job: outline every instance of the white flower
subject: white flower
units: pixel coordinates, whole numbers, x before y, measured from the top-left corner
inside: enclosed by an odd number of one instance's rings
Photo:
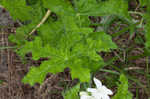
[[[81,92],[80,93],[80,99],[94,99],[94,97],[89,95],[88,92],[83,91]]]
[[[99,79],[94,78],[94,82],[96,86],[96,88],[88,88],[87,91],[90,92],[91,92],[91,94],[94,98],[95,99],[109,99],[111,98],[107,95],[112,95],[113,93],[111,90],[106,87],[107,86],[102,85],[101,81],[97,80]],[[85,99],[84,97],[83,99]],[[88,99],[88,98],[87,97],[87,99]]]

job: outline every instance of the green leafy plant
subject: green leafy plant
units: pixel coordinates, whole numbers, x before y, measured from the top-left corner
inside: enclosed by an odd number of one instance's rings
[[[129,15],[128,6],[128,0],[0,0],[0,4],[9,11],[14,21],[18,20],[21,22],[21,26],[17,28],[16,33],[9,36],[10,41],[16,44],[15,49],[16,53],[24,60],[26,55],[30,53],[32,54],[32,59],[36,61],[42,58],[48,59],[41,62],[40,66],[32,66],[27,74],[23,79],[23,83],[28,84],[32,86],[36,83],[42,84],[47,74],[51,73],[55,74],[64,71],[65,68],[70,68],[70,71],[72,79],[78,78],[80,81],[80,83],[89,82],[91,78],[91,73],[95,72],[106,65],[103,59],[99,54],[99,52],[109,52],[114,49],[117,49],[117,45],[112,41],[112,37],[106,33],[110,24],[110,23],[116,19],[123,20],[128,26],[125,31],[129,29],[131,36],[136,28],[144,26],[144,29],[146,41],[145,44],[147,50],[150,46],[150,41],[149,37],[150,33],[150,14],[149,16],[150,9],[149,5],[146,9],[145,13],[134,12],[134,14],[139,14],[141,17],[141,22],[134,22],[130,15],[133,14],[132,10]],[[132,94],[128,90],[128,79],[124,75],[120,75],[120,82],[121,82],[118,86],[117,94],[112,99],[132,99]],[[75,99],[79,98],[78,93],[80,89],[79,84],[63,94],[65,99]],[[102,21],[102,29],[96,29],[92,27],[93,23],[90,19],[89,16],[101,17]],[[149,0],[139,0],[140,4],[142,7],[150,4]],[[121,33],[112,34],[113,37]]]
[[[117,92],[113,98],[111,99],[132,99],[132,95],[133,96],[131,92],[128,91],[128,80],[124,74],[123,74],[121,75],[120,76],[120,82],[121,82],[118,86]]]
[[[88,82],[90,79],[90,73],[102,67],[104,63],[103,60],[97,53],[103,51],[107,52],[112,49],[116,49],[117,47],[112,41],[110,36],[103,31],[95,32],[93,28],[89,27],[91,23],[88,17],[93,15],[94,16],[118,15],[120,17],[124,17],[129,20],[128,7],[127,2],[123,0],[111,0],[103,2],[104,1],[88,0],[75,0],[71,2],[66,0],[58,0],[54,1],[50,0],[39,0],[35,2],[28,2],[24,0],[3,0],[2,5],[8,10],[9,10],[14,20],[18,19],[25,23],[16,30],[16,34],[9,37],[10,40],[15,43],[18,48],[16,51],[23,59],[27,53],[32,53],[32,59],[37,60],[43,57],[50,58],[46,61],[43,61],[39,67],[35,67],[33,66],[23,80],[24,83],[28,83],[33,86],[36,83],[42,83],[47,73],[54,73],[62,72],[65,68],[69,67],[71,70],[72,79],[79,78],[81,82]],[[45,23],[42,23],[41,27],[37,28],[38,34],[37,36],[33,35],[32,31],[42,19],[45,13],[47,8],[49,12],[51,11],[56,14],[57,18],[49,17]],[[112,6],[112,3],[118,5],[117,7]],[[123,5],[122,6],[121,10],[119,6],[119,5]],[[29,38],[31,39],[29,42]]]
[[[77,84],[77,85],[63,93],[63,95],[64,99],[80,99],[79,96],[78,92],[80,91],[80,84]]]

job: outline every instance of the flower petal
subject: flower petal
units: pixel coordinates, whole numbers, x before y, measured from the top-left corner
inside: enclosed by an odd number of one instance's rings
[[[87,88],[87,91],[93,93],[97,92],[97,89],[93,88]]]
[[[104,95],[102,99],[110,99],[110,97],[106,95],[105,96]]]
[[[95,92],[97,93],[91,93],[94,98],[95,99],[103,99],[104,95],[101,93]]]
[[[102,86],[102,85],[101,81],[95,78],[94,77],[94,82],[97,88],[101,88]]]
[[[89,96],[87,92],[83,91],[81,92],[80,93],[80,99],[95,99],[91,96]]]
[[[80,96],[84,95],[88,95],[88,93],[84,91],[81,91],[80,94]]]
[[[103,84],[102,89],[104,90],[103,94],[104,93],[108,95],[112,95],[114,93],[112,91],[105,86]]]
[[[80,99],[95,99],[91,96],[80,96]]]

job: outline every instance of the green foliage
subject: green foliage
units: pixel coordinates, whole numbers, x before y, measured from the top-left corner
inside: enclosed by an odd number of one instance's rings
[[[147,13],[144,14],[144,18],[146,21],[145,27],[144,27],[146,34],[145,35],[146,41],[145,45],[147,46],[145,47],[149,49],[150,47],[150,37],[149,39],[150,35],[150,7],[148,6],[147,9]],[[150,1],[146,4],[149,5],[150,3]]]
[[[145,34],[146,40],[147,40],[145,44],[148,49],[150,46],[150,37],[149,39],[150,35],[150,18],[149,20],[150,16],[148,13],[146,16],[145,14],[145,17],[147,21],[146,25],[145,26],[146,36]]]
[[[113,49],[116,49],[117,47],[112,41],[111,37],[103,31],[96,32],[91,26],[91,21],[89,20],[89,16],[115,16],[129,20],[131,19],[128,13],[128,2],[124,0],[108,0],[104,1],[92,0],[71,0],[73,1],[65,0],[33,0],[32,2],[28,0],[3,0],[2,4],[10,13],[14,20],[19,19],[24,24],[16,30],[16,34],[9,36],[10,41],[16,44],[18,48],[16,51],[23,59],[27,53],[32,53],[32,60],[38,60],[41,58],[48,58],[48,60],[42,62],[39,67],[31,67],[29,71],[23,80],[24,83],[28,83],[33,86],[36,83],[42,83],[48,73],[55,73],[62,72],[65,68],[70,67],[72,79],[78,78],[82,82],[88,82],[90,79],[90,73],[96,71],[104,66],[104,62],[102,58],[97,52],[109,52]],[[29,36],[29,34],[32,30],[42,19],[48,8],[54,13],[55,13],[57,18],[55,19],[51,16],[41,27],[37,29],[37,35],[33,35]]]
[[[118,86],[117,92],[113,98],[111,99],[132,99],[132,95],[133,96],[131,92],[128,91],[128,80],[123,73],[121,76],[120,74],[120,82],[121,82]]]
[[[64,99],[80,99],[78,93],[80,90],[80,84],[79,84],[75,86],[69,90],[68,90],[64,93],[63,94]]]
[[[1,80],[0,80],[0,85],[5,81]]]
[[[149,0],[139,0],[141,6],[143,6],[147,5],[148,1]]]
[[[39,73],[45,75],[45,77],[48,72],[54,73],[61,72],[65,69],[63,68],[69,67],[71,70],[71,74],[73,79],[75,78],[79,78],[81,82],[88,82],[90,79],[90,72],[93,70],[97,70],[102,63],[103,65],[103,61],[102,58],[95,52],[102,51],[110,51],[110,49],[114,49],[117,48],[115,44],[111,41],[111,37],[106,34],[107,33],[101,32],[94,32],[94,33],[89,29],[92,32],[88,34],[85,34],[86,29],[83,29],[81,32],[80,29],[73,21],[71,22],[71,21],[73,17],[68,17],[64,20],[63,20],[64,24],[61,24],[61,28],[57,35],[57,31],[51,33],[56,33],[49,38],[46,37],[48,40],[50,44],[48,45],[47,43],[42,45],[42,40],[39,39],[41,38],[35,38],[35,40],[26,43],[23,48],[19,50],[20,55],[30,52],[32,52],[33,58],[35,60],[36,60],[43,56],[44,57],[48,57],[52,58],[47,62],[44,62],[44,66],[42,63],[38,70],[38,68],[32,68],[24,79],[23,81],[26,83],[29,81],[32,86],[35,82],[37,82],[42,83],[40,81],[44,80],[43,77],[39,77]],[[67,24],[69,23],[64,21],[68,21],[69,19],[71,23]],[[41,39],[45,40],[44,34],[42,37],[44,37]],[[41,71],[39,72],[33,72],[35,71]],[[32,75],[32,78],[28,77]],[[34,83],[32,82],[31,84],[31,81],[35,81]],[[49,28],[51,30],[52,30],[50,26]],[[46,70],[48,71],[46,73],[45,69]],[[38,80],[37,78],[36,76],[38,76]],[[65,33],[64,31],[65,28]]]
[[[25,44],[26,40],[27,42],[26,37],[28,36],[29,32],[31,32],[34,27],[40,22],[45,12],[43,7],[39,5],[41,4],[40,0],[37,4],[31,6],[27,6],[26,4],[25,0],[18,0],[19,1],[18,3],[17,0],[14,0],[10,0],[10,3],[9,0],[4,0],[3,1],[2,3],[3,5],[10,13],[14,20],[19,19],[23,23],[22,26],[16,29],[16,33],[15,35],[11,35],[9,36],[9,40],[17,45],[17,47],[19,47]],[[21,5],[23,1],[25,2],[24,5],[24,6],[22,6]],[[28,8],[31,10],[25,10],[26,8],[27,7]],[[17,3],[15,3],[16,1]],[[26,6],[26,7],[23,7],[25,6]],[[17,12],[14,12],[15,11]]]
[[[58,14],[63,14],[61,13],[65,14],[63,13],[68,14],[70,13],[71,14],[74,12],[73,7],[72,7],[70,2],[67,0],[54,0],[56,1],[52,0],[42,0],[43,2],[44,7],[47,8],[52,9],[50,10]]]
[[[31,17],[29,13],[32,13],[33,9],[32,11],[32,8],[26,5],[26,1],[24,0],[2,0],[2,4],[4,7],[5,9],[6,7],[7,11],[8,9],[11,15],[11,17],[12,15],[15,20],[18,19],[22,20],[22,21],[31,19]]]
[[[40,37],[36,37],[35,40],[31,41],[33,42],[28,42],[26,41],[22,49],[20,49],[17,53],[22,56],[25,56],[26,54],[27,53],[32,52],[32,56],[33,60],[37,60],[41,58],[42,57],[48,57],[50,52],[49,52],[48,48],[49,50],[49,46],[46,46],[42,47],[42,41]]]
[[[87,15],[91,16],[96,15],[100,16],[109,15],[116,14],[114,15],[128,16],[128,5],[126,1],[122,0],[110,0],[103,2],[102,1],[98,3],[96,0],[75,0],[76,12],[80,14],[81,15]]]

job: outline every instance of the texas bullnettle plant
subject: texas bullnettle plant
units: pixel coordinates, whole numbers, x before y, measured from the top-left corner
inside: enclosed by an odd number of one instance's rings
[[[101,23],[105,25],[103,25],[101,30],[98,30],[92,27],[92,22],[89,18],[89,16],[98,16],[104,19],[108,16],[115,16],[121,20],[125,21],[129,27],[137,24],[133,20],[129,14],[128,9],[128,0],[0,0],[0,4],[7,10],[11,13],[10,14],[14,20],[18,20],[23,24],[16,29],[16,33],[9,36],[10,41],[16,44],[17,49],[15,49],[16,53],[23,59],[25,59],[25,54],[32,53],[32,60],[38,60],[41,58],[46,58],[49,60],[42,61],[41,65],[37,67],[32,66],[26,76],[22,80],[25,84],[27,83],[32,86],[36,83],[42,84],[47,74],[51,73],[55,74],[59,72],[63,72],[66,67],[70,69],[72,79],[78,78],[81,83],[85,82],[89,82],[91,78],[91,74],[102,68],[105,64],[102,57],[97,53],[104,52],[109,52],[114,49],[117,49],[117,45],[113,42],[111,37],[106,30],[105,23]],[[146,38],[147,40],[146,45],[147,49],[150,45],[150,39],[148,38],[150,34],[149,23],[150,25],[150,16],[147,12],[143,15],[143,19],[149,22],[145,26]],[[140,0],[142,7],[150,2],[145,0]],[[113,99],[119,99],[118,97]]]

